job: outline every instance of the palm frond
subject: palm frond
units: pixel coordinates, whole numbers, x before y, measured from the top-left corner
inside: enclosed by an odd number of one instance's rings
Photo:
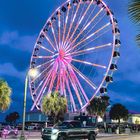
[[[135,22],[133,23],[140,24],[140,0],[132,0],[132,1],[129,5],[128,10],[128,14],[129,12],[130,18]]]
[[[136,37],[136,41],[140,47],[140,35],[139,33]]]

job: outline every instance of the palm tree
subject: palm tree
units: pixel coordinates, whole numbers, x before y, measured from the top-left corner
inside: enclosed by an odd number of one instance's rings
[[[131,18],[134,22],[137,26],[138,25],[139,30],[140,28],[140,0],[132,0],[132,1],[129,5],[128,11]],[[136,40],[140,46],[140,33],[136,36]]]
[[[8,109],[11,103],[11,93],[12,91],[7,82],[3,80],[0,80],[0,111],[2,111],[2,112]]]
[[[63,118],[65,111],[66,113],[67,107],[67,102],[65,97],[61,96],[60,95],[58,92],[54,92],[52,93],[48,96],[46,96],[43,98],[42,105],[42,109],[43,113],[44,113],[49,116],[53,117],[53,121],[54,125],[62,116]]]

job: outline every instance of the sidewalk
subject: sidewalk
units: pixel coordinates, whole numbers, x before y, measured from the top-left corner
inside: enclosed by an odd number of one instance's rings
[[[118,134],[106,133],[100,133],[96,136],[99,137],[107,137],[120,136],[128,136],[130,134],[121,133],[123,134]]]

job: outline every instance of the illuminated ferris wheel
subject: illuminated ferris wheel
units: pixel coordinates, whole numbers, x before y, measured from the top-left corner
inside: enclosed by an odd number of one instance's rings
[[[112,12],[104,2],[100,0],[68,0],[57,9],[51,16],[47,21],[40,33],[35,45],[31,59],[30,68],[35,68],[39,70],[38,76],[34,78],[30,77],[30,86],[33,103],[31,110],[37,109],[40,110],[43,96],[46,96],[55,91],[59,91],[59,93],[67,99],[68,111],[71,112],[75,112],[84,109],[94,97],[95,95],[102,94],[107,92],[107,84],[113,81],[112,75],[115,70],[117,70],[117,64],[116,66],[117,58],[120,56],[119,49],[121,43],[120,40],[120,32],[117,25],[117,21]]]

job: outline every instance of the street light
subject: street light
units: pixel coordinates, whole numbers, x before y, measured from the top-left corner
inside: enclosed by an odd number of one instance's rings
[[[25,127],[25,123],[26,111],[26,98],[27,94],[28,80],[29,77],[36,77],[38,74],[38,70],[36,69],[32,69],[34,68],[30,69],[29,70],[26,75],[25,80],[24,96],[24,100],[23,113],[23,119],[22,126],[22,130],[20,138],[20,140],[25,140],[25,135],[24,131]]]

